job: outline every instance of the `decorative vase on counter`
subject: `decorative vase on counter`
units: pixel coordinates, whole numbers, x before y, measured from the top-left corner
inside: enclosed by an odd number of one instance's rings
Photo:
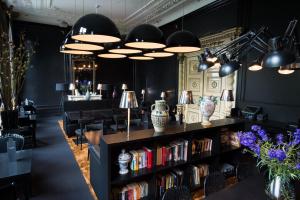
[[[209,119],[213,114],[215,110],[215,107],[217,103],[217,98],[212,96],[203,96],[205,97],[200,97],[199,101],[200,111],[203,117],[202,125],[209,126],[207,125],[211,125],[211,121],[210,123]]]
[[[165,100],[156,100],[154,104],[151,107],[151,117],[152,123],[154,127],[155,132],[164,132],[165,129],[168,121],[169,115],[169,106],[167,105]]]
[[[119,168],[120,166],[119,174],[124,175],[122,174],[127,174],[129,170],[128,169],[128,163],[130,162],[131,158],[130,154],[129,153],[125,153],[125,151],[123,148],[122,151],[118,158]]]
[[[88,89],[85,95],[85,100],[90,100],[90,93]]]
[[[266,193],[269,198],[269,199],[274,200],[295,199],[295,192],[293,186],[294,185],[289,182],[285,182],[283,178],[280,176],[276,176],[268,180],[267,183],[265,190]],[[288,192],[288,197],[289,198],[285,197],[284,190],[287,194]]]

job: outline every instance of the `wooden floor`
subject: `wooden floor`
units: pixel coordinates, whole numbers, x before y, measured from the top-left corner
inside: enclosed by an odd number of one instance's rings
[[[96,196],[91,184],[90,184],[89,162],[87,158],[88,152],[88,147],[87,143],[83,144],[82,150],[80,149],[80,145],[78,146],[75,144],[73,140],[77,138],[75,137],[68,137],[64,131],[63,126],[63,122],[64,121],[60,120],[58,122],[64,136],[69,146],[72,151],[76,161],[83,175],[92,195],[95,200],[99,200],[98,199]]]

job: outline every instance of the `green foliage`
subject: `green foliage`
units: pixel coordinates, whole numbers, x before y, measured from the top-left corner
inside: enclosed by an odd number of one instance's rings
[[[5,111],[6,110],[12,110],[16,108],[20,95],[23,86],[24,80],[25,75],[31,60],[32,55],[34,51],[26,46],[25,34],[21,32],[18,43],[18,46],[16,46],[9,41],[9,37],[7,33],[2,33],[0,37],[0,87],[1,96]]]

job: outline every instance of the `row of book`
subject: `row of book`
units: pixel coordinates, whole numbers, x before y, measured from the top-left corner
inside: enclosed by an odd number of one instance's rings
[[[228,131],[230,132],[225,132],[221,133],[221,144],[224,145],[231,146],[240,147],[240,144],[239,139],[237,133],[238,132],[234,132]]]
[[[180,170],[176,169],[171,172],[165,175],[159,175],[156,180],[157,180],[157,191],[160,197],[165,193],[165,191],[169,189],[169,188],[178,187],[182,185],[183,185],[184,172]]]
[[[153,155],[152,150],[146,147],[142,147],[144,148],[139,150],[134,150],[130,151],[132,158],[130,165],[130,169],[133,171],[137,171],[141,169],[146,168],[151,169],[153,165]]]
[[[122,188],[120,192],[119,191],[118,199],[121,200],[139,200],[143,198],[148,197],[149,192],[147,191],[149,190],[148,183],[146,182],[142,182],[138,183],[133,183],[129,184]]]
[[[208,138],[204,138],[199,140],[195,139],[193,140],[192,145],[192,155],[197,154],[204,152],[211,151],[212,149],[212,139]]]
[[[164,166],[168,163],[167,162],[173,161],[177,162],[178,161],[187,161],[188,143],[188,141],[186,140],[178,140],[170,143],[169,145],[157,147],[156,164],[156,165],[160,165]]]
[[[199,164],[201,165],[193,166],[192,167],[192,173],[191,180],[193,185],[197,185],[201,184],[201,180],[203,179],[203,181],[205,177],[209,175],[209,165],[207,164]]]

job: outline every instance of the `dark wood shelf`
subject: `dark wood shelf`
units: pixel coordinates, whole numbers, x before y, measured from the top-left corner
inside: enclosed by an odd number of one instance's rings
[[[221,154],[224,153],[230,152],[234,151],[239,150],[242,148],[240,147],[229,145],[225,145],[227,146],[221,146]]]
[[[127,174],[123,175],[119,175],[115,176],[111,182],[112,185],[123,185],[127,183],[135,180],[141,177],[149,175],[152,175],[154,172],[153,168],[150,169],[146,168],[142,168],[144,169],[140,169],[137,171],[132,171],[130,170]]]
[[[91,183],[98,198],[101,199],[109,199],[113,188],[118,187],[122,187],[130,183],[143,181],[147,181],[149,185],[149,193],[154,196],[149,199],[157,199],[155,191],[157,186],[155,181],[157,176],[162,173],[169,172],[176,168],[180,168],[185,171],[188,170],[191,165],[199,164],[204,161],[210,162],[209,158],[213,158],[214,163],[218,165],[219,159],[214,159],[215,158],[219,158],[221,154],[238,150],[240,147],[228,146],[221,146],[220,141],[221,133],[225,131],[233,131],[244,130],[245,123],[241,120],[235,119],[225,119],[212,121],[212,125],[208,127],[204,127],[199,123],[189,124],[185,127],[182,125],[170,125],[164,133],[155,133],[153,129],[135,131],[131,132],[128,139],[125,132],[102,136],[100,142],[100,156],[98,156],[99,160],[96,159],[97,156],[92,156],[90,162]],[[150,169],[145,168],[137,171],[129,171],[129,173],[125,175],[118,175],[118,168],[114,166],[119,153],[123,148],[127,152],[135,148],[140,148],[144,145],[150,146],[153,150],[153,156],[154,166]],[[189,141],[187,161],[169,162],[164,166],[156,166],[156,150],[159,145],[179,139],[184,139]],[[192,155],[192,146],[191,146],[193,139],[205,136],[214,139],[212,151],[203,152],[199,154]],[[201,184],[193,187],[192,190],[196,190],[201,189],[202,183]],[[186,181],[189,179],[189,173],[185,173]]]
[[[178,161],[176,162],[169,162],[164,166],[161,165],[157,166],[156,167],[156,173],[161,172],[167,170],[169,170],[176,167],[179,167],[189,164],[188,162],[184,161]]]

